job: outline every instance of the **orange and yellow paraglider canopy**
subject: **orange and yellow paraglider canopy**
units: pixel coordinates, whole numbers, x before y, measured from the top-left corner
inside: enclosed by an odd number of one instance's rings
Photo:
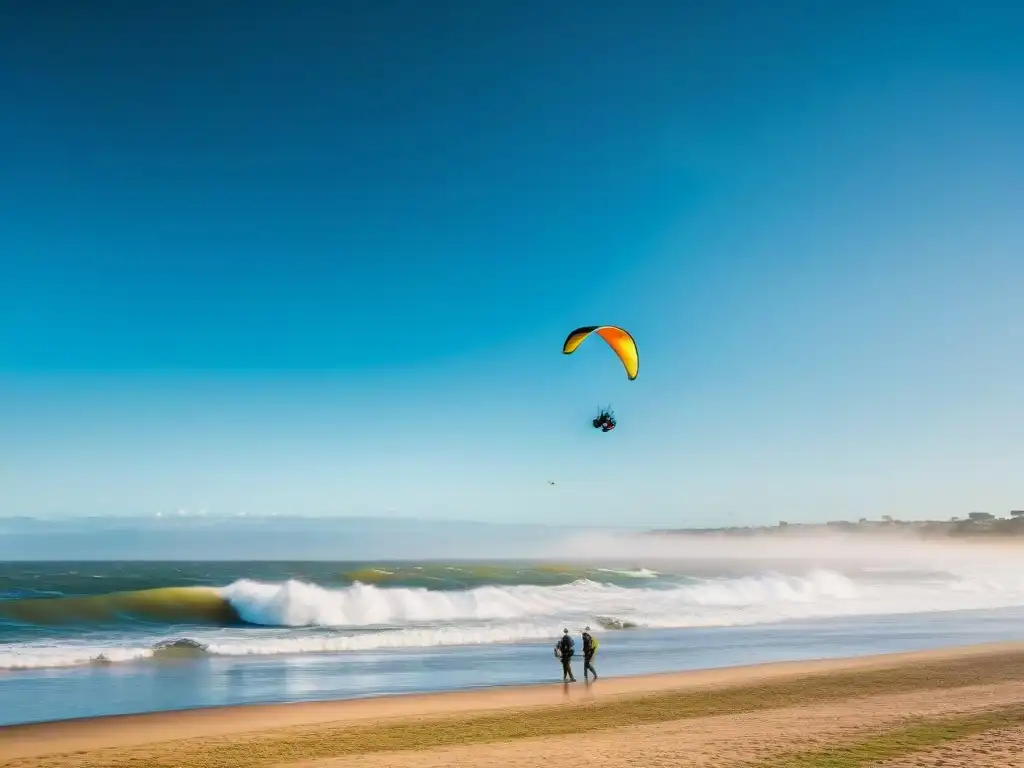
[[[624,329],[614,326],[589,326],[578,328],[570,332],[563,345],[563,354],[572,354],[583,342],[587,337],[594,333],[600,336],[612,349],[625,367],[629,380],[637,379],[639,364],[639,357],[636,344],[632,336]]]

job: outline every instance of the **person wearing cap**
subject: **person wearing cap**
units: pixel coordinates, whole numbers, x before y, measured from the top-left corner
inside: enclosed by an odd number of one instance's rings
[[[584,670],[585,682],[588,678],[588,671],[592,674],[595,681],[599,678],[592,662],[593,658],[596,652],[598,646],[598,642],[590,633],[590,627],[587,625],[582,634],[582,641],[585,665]]]
[[[563,682],[576,682],[571,667],[571,659],[574,653],[574,642],[569,633],[569,629],[565,628],[561,639],[556,643],[555,650],[555,655],[561,659],[563,671]]]

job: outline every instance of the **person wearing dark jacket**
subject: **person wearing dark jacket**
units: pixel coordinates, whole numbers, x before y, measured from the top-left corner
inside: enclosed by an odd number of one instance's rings
[[[569,634],[569,630],[566,628],[562,637],[555,646],[555,655],[561,659],[563,671],[563,682],[576,682],[571,667],[571,659],[574,654],[574,642]]]
[[[585,681],[587,680],[588,670],[592,674],[595,681],[599,678],[592,662],[593,658],[596,652],[598,643],[590,634],[590,628],[588,625],[582,633],[582,641],[585,665],[584,670]]]

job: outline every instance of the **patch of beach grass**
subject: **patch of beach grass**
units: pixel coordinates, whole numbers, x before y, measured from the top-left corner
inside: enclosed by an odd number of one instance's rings
[[[593,700],[569,700],[566,704],[507,710],[496,713],[447,715],[364,724],[295,726],[268,733],[245,734],[204,740],[167,742],[136,749],[108,749],[15,762],[10,768],[65,768],[88,765],[92,768],[127,768],[131,766],[217,768],[246,768],[361,754],[433,748],[575,734],[631,726],[845,700],[868,696],[965,687],[1024,679],[1024,652],[1008,651],[954,659],[907,663],[887,668],[807,674],[787,678],[728,686],[619,696]],[[780,764],[774,768],[845,768],[865,763],[828,762],[835,755],[818,753],[792,757],[805,763]],[[961,726],[941,725],[910,729],[893,744],[923,744]],[[876,753],[882,754],[887,743],[881,735],[871,742]],[[871,752],[866,746],[850,760]]]
[[[1024,704],[1010,707],[952,717],[923,721],[875,735],[862,741],[784,756],[761,764],[760,768],[865,768],[880,762],[906,756],[951,742],[987,732],[1024,725]]]

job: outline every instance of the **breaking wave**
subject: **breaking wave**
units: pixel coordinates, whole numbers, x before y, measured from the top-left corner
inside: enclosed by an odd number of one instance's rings
[[[0,621],[11,621],[43,626],[94,624],[106,624],[132,620],[161,623],[200,623],[218,625],[237,623],[240,619],[230,602],[225,600],[217,589],[204,587],[166,587],[79,597],[25,598],[0,601]]]
[[[232,656],[319,653],[540,641],[549,639],[564,626],[593,626],[596,631],[660,628],[714,627],[776,623],[789,620],[1002,608],[1024,605],[1024,568],[1003,569],[977,573],[865,571],[852,575],[822,568],[797,575],[769,572],[756,575],[707,578],[669,577],[642,569],[617,572],[632,582],[630,586],[585,578],[555,586],[494,584],[466,589],[434,590],[423,587],[389,587],[359,582],[334,588],[298,580],[271,582],[243,579],[221,587],[177,587],[83,597],[0,600],[0,624],[43,627],[58,624],[107,626],[107,636],[94,630],[77,635],[0,644],[0,670],[113,663],[187,656]]]

